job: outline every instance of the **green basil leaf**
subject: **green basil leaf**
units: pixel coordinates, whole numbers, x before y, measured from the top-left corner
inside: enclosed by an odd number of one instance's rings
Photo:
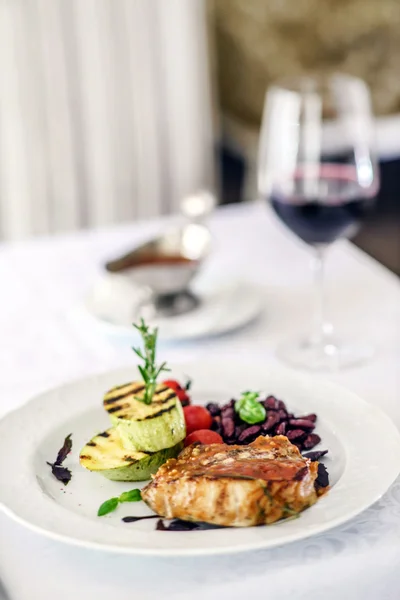
[[[256,424],[264,421],[266,417],[266,411],[263,405],[255,400],[248,400],[242,404],[239,410],[239,415],[242,420],[249,424]]]
[[[243,392],[240,398],[235,404],[235,409],[238,414],[240,410],[245,403],[249,402],[253,402],[257,400],[259,396],[259,392],[254,392],[246,391],[248,392]]]
[[[245,400],[244,398],[241,398],[235,402],[235,410],[238,414],[239,413],[241,408],[244,404]]]
[[[120,503],[127,502],[136,502],[141,500],[141,493],[140,489],[135,489],[125,492],[124,492],[120,495],[119,500]]]
[[[264,421],[266,417],[266,411],[263,405],[257,400],[259,396],[259,392],[255,392],[247,391],[248,392],[243,392],[239,400],[235,404],[235,409],[241,419],[245,422],[251,424],[255,424]]]
[[[99,507],[97,515],[99,516],[103,516],[109,513],[114,511],[117,507],[119,503],[119,498],[118,500],[117,496],[106,501]]]
[[[251,400],[253,401],[258,399],[260,394],[259,392],[255,392],[247,391],[248,392],[244,392],[243,395],[245,398],[245,399],[250,401]]]

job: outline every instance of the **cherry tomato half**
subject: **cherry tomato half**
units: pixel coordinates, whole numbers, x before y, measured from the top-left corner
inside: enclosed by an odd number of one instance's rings
[[[186,406],[190,404],[190,398],[185,389],[181,387],[181,386],[178,381],[174,380],[166,380],[162,383],[172,389],[174,391],[181,402],[182,406]]]
[[[201,406],[186,406],[183,408],[185,419],[186,427],[186,431],[187,435],[197,430],[201,430],[210,429],[212,422],[212,417],[208,410]]]
[[[190,398],[184,389],[177,389],[175,392],[181,403],[183,407],[188,406],[190,403]]]
[[[181,386],[179,382],[171,379],[172,380],[165,380],[164,379],[163,384],[172,389],[175,391],[176,390],[181,389]]]
[[[187,446],[195,442],[199,442],[203,444],[219,444],[223,443],[222,437],[218,433],[214,431],[204,429],[202,430],[198,430],[193,432],[187,436],[184,442],[184,445]]]

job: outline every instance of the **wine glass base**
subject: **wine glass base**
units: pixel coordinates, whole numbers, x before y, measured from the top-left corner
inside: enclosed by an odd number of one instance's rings
[[[277,356],[285,362],[295,367],[313,370],[325,370],[334,371],[354,366],[365,362],[371,359],[374,354],[374,350],[373,346],[367,343],[360,343],[347,340],[339,340],[328,338],[321,340],[317,340],[310,338],[304,337],[298,339],[287,341],[278,346],[277,351]]]

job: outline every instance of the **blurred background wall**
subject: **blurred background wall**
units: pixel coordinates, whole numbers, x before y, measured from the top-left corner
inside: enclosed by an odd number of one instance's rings
[[[278,78],[305,74],[310,71],[321,72],[343,71],[363,78],[371,88],[375,112],[380,115],[400,112],[400,80],[398,76],[400,52],[400,8],[398,0],[291,0],[214,0],[218,58],[221,66],[219,81],[221,102],[224,112],[254,127],[259,126],[266,87]]]
[[[214,177],[214,145],[211,111],[210,81],[206,29],[206,9],[203,0],[50,0],[0,0],[0,237],[9,239],[154,216],[178,209],[181,197],[199,188],[212,186]]]

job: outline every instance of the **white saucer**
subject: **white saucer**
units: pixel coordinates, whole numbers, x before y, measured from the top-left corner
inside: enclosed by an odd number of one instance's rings
[[[199,307],[180,316],[147,320],[151,326],[159,326],[159,336],[161,341],[172,341],[220,335],[244,326],[261,314],[265,299],[261,289],[242,281],[237,281],[217,286],[211,282],[197,283],[193,290],[201,300]],[[140,289],[135,293],[131,285],[124,280],[110,280],[104,276],[93,288],[80,306],[76,307],[73,313],[74,322],[78,321],[80,326],[89,325],[95,326],[108,336],[128,340],[136,340],[137,334],[131,323],[139,318],[135,315],[135,307],[140,299]]]

